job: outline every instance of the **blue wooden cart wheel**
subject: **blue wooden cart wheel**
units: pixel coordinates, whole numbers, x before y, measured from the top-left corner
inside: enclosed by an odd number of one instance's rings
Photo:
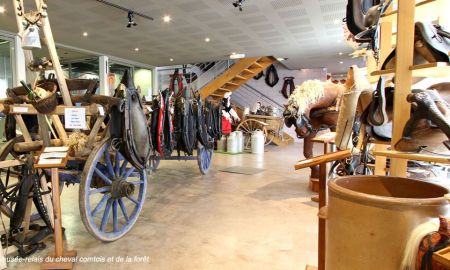
[[[149,164],[148,169],[150,173],[156,171],[160,163],[161,159],[161,158],[158,152],[157,151],[153,151],[151,155],[149,160]]]
[[[114,241],[125,235],[133,226],[137,220],[142,209],[145,198],[147,185],[147,177],[144,169],[139,171],[124,159],[124,157],[117,151],[111,149],[110,144],[110,140],[106,140],[96,146],[88,158],[82,173],[79,198],[79,207],[82,220],[87,230],[95,237],[100,240],[108,242]]]
[[[213,149],[204,146],[200,143],[198,143],[197,150],[197,160],[200,172],[204,175],[208,173],[212,160]]]

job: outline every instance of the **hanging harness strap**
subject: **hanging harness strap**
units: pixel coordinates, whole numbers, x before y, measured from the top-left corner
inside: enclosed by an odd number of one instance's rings
[[[179,70],[180,69],[176,68],[171,78],[170,84],[169,87],[170,94],[174,96],[175,98],[181,96],[183,92],[183,75],[181,74],[179,74]],[[176,88],[176,92],[175,90]]]
[[[287,99],[293,93],[295,89],[294,77],[285,77],[284,79],[284,83],[281,91],[282,95]],[[289,91],[288,93],[288,89],[289,87]]]
[[[265,81],[268,86],[273,87],[278,83],[279,79],[279,77],[276,69],[274,65],[273,64],[267,69],[266,74]]]

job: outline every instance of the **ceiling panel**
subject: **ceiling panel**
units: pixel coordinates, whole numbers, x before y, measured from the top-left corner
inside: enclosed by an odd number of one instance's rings
[[[289,58],[283,63],[290,68],[327,67],[333,71],[342,72],[352,63],[347,54],[352,51],[344,42],[338,43],[342,38],[343,33],[341,24],[334,22],[345,17],[346,0],[245,0],[242,13],[232,6],[232,0],[108,0],[153,17],[153,22],[135,15],[138,26],[126,29],[127,17],[126,12],[107,6],[93,0],[61,0],[48,2],[48,11],[56,42],[100,53],[158,66],[215,60],[219,57],[223,58],[233,51],[252,56],[270,55]],[[0,15],[0,29],[13,32],[17,30],[12,10],[11,1],[5,1],[6,14]],[[173,19],[168,25],[162,21],[162,17],[169,13]],[[210,37],[212,42],[204,43],[204,37]],[[83,37],[82,32],[89,32],[88,37]],[[133,51],[136,46],[140,48],[139,52]],[[345,65],[338,65],[339,61],[344,61]],[[343,56],[339,56],[338,52],[343,52]],[[174,58],[174,62],[170,62],[169,58]],[[310,53],[315,53],[313,58]]]

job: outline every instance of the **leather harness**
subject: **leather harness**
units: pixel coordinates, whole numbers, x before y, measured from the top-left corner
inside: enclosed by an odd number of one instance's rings
[[[284,80],[283,86],[281,92],[283,96],[287,99],[293,93],[295,89],[294,77],[285,77]],[[289,87],[289,91],[288,93],[288,89]]]
[[[273,87],[278,83],[279,79],[279,77],[276,69],[274,65],[273,64],[267,69],[266,74],[265,81],[268,86]]]

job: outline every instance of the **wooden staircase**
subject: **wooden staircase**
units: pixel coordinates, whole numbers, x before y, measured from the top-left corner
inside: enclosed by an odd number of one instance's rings
[[[209,96],[213,97],[215,99],[219,99],[223,97],[225,93],[234,91],[238,89],[241,85],[245,83],[256,75],[260,72],[264,70],[277,60],[272,57],[269,56],[265,57],[243,58],[237,62],[222,74],[207,84],[207,85],[200,89],[200,94],[203,99]]]

